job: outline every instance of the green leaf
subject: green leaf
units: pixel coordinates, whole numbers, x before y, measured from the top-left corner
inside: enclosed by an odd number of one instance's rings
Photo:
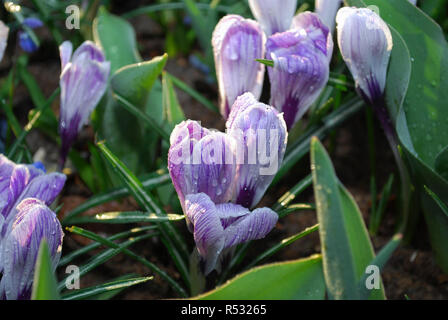
[[[71,293],[67,294],[62,297],[62,300],[78,300],[91,298],[94,296],[106,293],[110,293],[112,291],[123,289],[143,283],[153,279],[152,275],[151,277],[142,277],[130,279],[119,280],[88,288],[84,289],[77,290]]]
[[[435,169],[438,174],[446,181],[448,181],[448,146],[438,154],[436,158],[435,165]]]
[[[66,265],[72,261],[76,258],[89,252],[100,247],[102,243],[95,242],[88,245],[64,255],[59,262],[59,266]],[[112,241],[128,237],[134,237],[139,234],[146,231],[153,231],[157,228],[154,226],[147,226],[145,227],[141,227],[130,229],[130,230],[115,234],[105,239]]]
[[[149,223],[147,222],[155,223],[184,220],[184,216],[175,214],[168,214],[164,216],[157,215],[153,213],[148,213],[137,211],[131,212],[109,212],[98,214],[94,217],[83,217],[71,220],[71,223],[75,224],[94,223],[119,224],[142,223]]]
[[[415,173],[415,185],[419,186],[426,185],[446,203],[448,199],[448,181],[441,176],[436,170],[437,157],[447,147],[448,135],[448,110],[445,106],[448,99],[448,56],[448,44],[440,27],[424,13],[407,1],[369,0],[348,0],[349,4],[358,6],[375,5],[379,8],[382,18],[394,28],[403,38],[409,51],[412,62],[412,70],[409,85],[402,108],[398,111],[396,126],[397,132],[404,151]],[[438,262],[444,271],[448,272],[448,219],[433,200],[423,189],[419,188],[426,221],[430,234],[431,243]]]
[[[258,264],[262,261],[273,255],[280,250],[286,247],[309,234],[310,234],[318,230],[319,225],[314,225],[314,226],[306,228],[305,230],[301,232],[282,240],[282,241],[272,247],[264,252],[254,259],[252,261],[247,268],[248,269]]]
[[[92,29],[95,42],[101,46],[104,51],[107,60],[111,62],[111,74],[115,73],[115,71],[124,66],[135,63],[141,60],[140,56],[138,52],[135,32],[131,24],[125,20],[117,16],[111,14],[102,6],[97,17],[94,21]]]
[[[92,262],[80,268],[80,275],[84,274],[89,271],[94,267],[95,267],[119,253],[122,252],[144,265],[154,272],[158,274],[172,286],[172,288],[182,296],[186,296],[185,290],[173,279],[166,273],[155,265],[144,258],[127,249],[131,245],[136,242],[152,236],[152,234],[148,234],[133,238],[120,244],[117,244],[107,239],[87,230],[74,226],[66,229],[72,232],[98,242],[112,249],[106,250],[103,254],[107,257],[102,259],[100,254],[94,258],[95,263]],[[86,268],[90,268],[86,272]]]
[[[270,264],[252,269],[237,276],[223,285],[210,292],[195,298],[202,300],[297,300],[322,300],[325,296],[325,283],[322,270],[322,260],[320,255],[316,255],[308,258],[292,261]]]
[[[440,208],[444,214],[448,217],[448,206],[432,191],[426,186],[424,186],[425,191],[431,196]]]
[[[59,294],[57,288],[57,284],[55,276],[53,270],[49,251],[46,239],[41,241],[38,256],[36,263],[33,286],[32,293],[32,300],[59,300]]]
[[[104,203],[112,201],[117,200],[130,195],[130,190],[126,187],[120,187],[103,193],[99,193],[93,196],[83,203],[68,213],[66,215],[62,223],[66,225],[71,223],[70,220],[82,213],[92,208],[100,205]],[[166,172],[166,170],[160,170],[156,172],[145,176],[142,180],[142,185],[145,190],[149,191],[156,188],[171,182],[171,178]]]
[[[358,282],[364,272],[367,265],[374,257],[374,252],[368,236],[367,230],[358,207],[348,191],[339,183],[329,156],[317,138],[313,138],[311,145],[311,164],[317,210],[318,220],[320,226],[319,231],[321,241],[325,279],[330,299],[357,299],[361,298],[358,286]],[[380,289],[372,292],[371,299],[384,299],[384,291]]]
[[[165,54],[162,56],[156,57],[149,61],[142,62],[135,64],[130,64],[117,70],[113,75],[111,79],[111,87],[114,92],[115,93],[123,97],[132,103],[138,106],[143,110],[147,102],[150,91],[164,68],[169,57]]]
[[[174,85],[189,95],[197,101],[202,104],[210,110],[214,112],[219,113],[219,110],[211,101],[195,90],[179,79],[172,75],[167,73],[164,74],[172,81]]]
[[[269,67],[274,67],[274,62],[273,60],[263,59],[256,59],[254,60]]]
[[[401,242],[403,237],[402,234],[397,234],[390,240],[388,244],[383,247],[378,254],[368,265],[370,266],[374,266],[378,267],[380,271],[383,269],[387,262],[390,258]],[[371,293],[371,290],[367,289],[366,283],[366,279],[367,279],[369,275],[368,273],[364,273],[359,283],[360,290],[362,299],[367,299]]]
[[[174,89],[173,84],[170,77],[164,72],[162,81],[163,95],[163,102],[164,116],[165,120],[170,126],[172,129],[176,125],[185,120],[185,116],[177,98],[177,95]]]

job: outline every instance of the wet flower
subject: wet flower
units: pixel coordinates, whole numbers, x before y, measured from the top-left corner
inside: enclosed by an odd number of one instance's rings
[[[275,34],[267,39],[267,58],[274,61],[274,67],[268,69],[271,86],[271,97],[270,104],[283,113],[288,130],[301,118],[321,93],[329,78],[329,63],[332,55],[333,45],[329,30],[314,13],[303,13],[296,17],[294,23],[295,27],[289,31]]]
[[[8,35],[9,31],[9,29],[0,19],[0,62],[3,58],[3,57],[7,44]]]
[[[371,104],[375,104],[375,100],[382,99],[386,83],[387,70],[393,45],[391,33],[386,23],[372,10],[365,8],[358,8],[344,7],[338,11],[337,18],[338,42],[341,53],[346,63],[354,78],[357,87],[364,99]]]
[[[277,214],[268,208],[257,209],[252,212],[248,210],[259,202],[275,175],[283,159],[287,136],[286,125],[281,114],[273,108],[258,102],[250,92],[237,98],[226,125],[227,134],[202,128],[199,123],[189,120],[177,125],[170,137],[171,145],[168,156],[168,167],[172,180],[181,202],[189,229],[193,232],[198,251],[204,262],[204,273],[207,274],[217,267],[217,261],[224,249],[230,248],[239,243],[264,237],[274,226],[277,220]]]
[[[66,179],[65,175],[57,173],[46,174],[34,165],[18,165],[10,161],[4,156],[0,154],[0,273],[3,274],[0,281],[0,299],[30,299],[34,268],[40,243],[44,237],[48,241],[54,268],[59,260],[61,250],[63,233],[60,224],[55,215],[48,207],[55,199],[63,188]]]
[[[238,98],[232,108],[232,111],[226,124],[228,134],[236,140],[237,170],[237,177],[235,188],[234,202],[248,208],[252,208],[259,202],[269,186],[282,162],[286,148],[287,140],[287,131],[286,124],[281,114],[274,108],[259,102],[255,98],[252,94],[246,93]]]
[[[22,49],[26,52],[31,53],[37,50],[38,48],[37,44],[36,44],[30,36],[25,30],[22,30],[18,32],[19,40],[19,44]],[[32,17],[31,17],[24,19],[23,24],[32,29],[35,29],[43,26],[43,22],[40,19]]]
[[[204,193],[187,195],[185,205],[185,212],[186,216],[193,225],[194,238],[199,253],[203,259],[204,263],[204,274],[206,275],[214,269],[223,250],[230,248],[240,243],[263,238],[273,229],[278,220],[278,216],[275,212],[268,208],[260,208],[251,212],[242,206],[231,203],[216,204]]]
[[[227,15],[219,21],[213,33],[212,40],[213,49],[220,96],[220,111],[225,119],[230,112],[230,108],[238,96],[246,92],[251,92],[258,98],[260,97],[262,88],[265,69],[263,65],[254,60],[264,58],[264,51],[265,37],[257,22],[249,19],[245,19],[237,15]]]
[[[71,147],[83,125],[86,124],[91,113],[99,102],[107,87],[107,82],[110,69],[110,62],[105,61],[105,57],[101,50],[93,43],[89,41],[84,42],[72,55],[72,45],[68,40],[60,46],[61,66],[61,74],[60,78],[61,96],[59,127],[62,142],[61,151],[61,162],[64,163]]]
[[[263,29],[267,36],[269,36],[278,32],[282,32],[286,31],[290,28],[291,22],[296,10],[297,6],[297,0],[283,0],[279,2],[278,0],[249,0],[249,5],[252,12],[254,16],[261,25]]]
[[[328,27],[330,31],[334,30],[336,14],[341,5],[342,0],[316,0],[315,3],[315,11],[324,24]]]

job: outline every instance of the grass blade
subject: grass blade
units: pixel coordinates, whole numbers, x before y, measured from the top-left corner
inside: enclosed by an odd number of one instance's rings
[[[74,233],[85,237],[98,242],[113,249],[111,250],[117,250],[121,251],[127,255],[141,263],[157,274],[162,278],[167,281],[176,292],[181,296],[186,297],[187,295],[185,291],[178,283],[162,270],[155,265],[144,258],[137,255],[131,251],[126,248],[130,245],[126,245],[125,249],[124,247],[115,243],[92,232],[83,229],[78,227],[70,227],[72,228],[67,228],[69,231]],[[136,237],[135,239],[129,241],[135,241]],[[143,236],[139,237],[142,238]]]
[[[75,219],[70,220],[75,224],[94,223],[119,224],[142,223],[158,223],[172,221],[176,221],[183,220],[185,217],[182,215],[172,214],[168,214],[165,216],[160,216],[153,213],[149,213],[138,211],[134,211],[130,212],[109,212],[98,214],[93,217],[82,217]]]
[[[152,275],[151,277],[142,277],[130,279],[119,280],[100,285],[75,291],[71,293],[67,294],[62,297],[62,300],[78,300],[90,298],[93,296],[102,294],[121,289],[123,289],[143,283],[153,279]]]
[[[245,269],[249,269],[255,266],[264,260],[270,257],[276,253],[280,250],[284,248],[307,235],[312,233],[318,230],[319,226],[317,223],[316,225],[307,228],[301,232],[287,238],[283,240],[279,243],[275,245],[261,254],[252,261]]]

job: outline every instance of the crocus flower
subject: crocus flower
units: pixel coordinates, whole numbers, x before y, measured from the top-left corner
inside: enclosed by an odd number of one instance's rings
[[[361,94],[370,104],[374,104],[378,99],[382,99],[386,83],[387,70],[391,52],[393,45],[391,33],[386,23],[372,10],[365,8],[360,8],[344,7],[339,10],[337,16],[338,43],[342,56],[353,76],[357,87]]]
[[[271,86],[271,97],[270,104],[283,113],[288,130],[301,118],[320,94],[329,79],[329,63],[331,58],[333,46],[329,30],[314,13],[306,13],[295,18],[295,28],[282,33],[275,34],[268,38],[267,45],[267,58],[274,61],[274,67],[268,69]]]
[[[10,161],[4,156],[0,154],[0,271],[3,275],[0,282],[0,299],[25,299],[29,298],[34,266],[40,243],[43,238],[47,239],[55,264],[59,258],[62,241],[62,232],[60,224],[55,215],[48,207],[55,199],[61,191],[66,179],[65,175],[57,173],[46,174],[34,165],[18,165]]]
[[[63,165],[65,161],[69,151],[79,132],[87,122],[91,113],[99,102],[107,87],[107,83],[110,70],[110,62],[105,61],[105,57],[101,50],[93,43],[89,41],[84,42],[72,55],[73,48],[71,42],[67,41],[60,46],[61,68],[60,84],[61,92],[61,97],[59,127],[62,142],[61,151],[61,160]]]
[[[410,2],[414,5],[418,4],[417,3],[417,0],[409,0],[409,2]]]
[[[202,128],[199,123],[189,120],[177,125],[170,137],[171,145],[168,156],[168,168],[183,208],[188,226],[194,237],[198,251],[203,260],[204,273],[207,274],[217,267],[217,263],[224,250],[242,242],[262,238],[273,229],[278,218],[276,213],[267,208],[257,209],[251,212],[250,208],[254,207],[262,197],[282,161],[286,146],[287,132],[282,115],[272,107],[259,103],[251,93],[246,93],[236,100],[226,125],[227,134]]]
[[[237,171],[238,179],[236,179],[234,202],[248,208],[252,208],[259,202],[272,181],[277,171],[283,160],[287,142],[287,130],[283,115],[279,114],[277,110],[272,107],[257,101],[251,93],[246,93],[238,98],[232,108],[232,111],[226,124],[227,132],[236,140],[237,152]]]
[[[8,33],[9,33],[9,29],[0,19],[0,63],[3,58],[4,53],[7,45]]]
[[[238,96],[246,92],[251,92],[258,98],[261,96],[265,66],[254,60],[264,58],[264,51],[265,37],[257,22],[249,19],[245,19],[237,15],[227,15],[221,19],[215,28],[212,38],[212,43],[220,96],[220,111],[225,119],[230,112],[230,108]]]
[[[315,3],[315,11],[324,24],[328,27],[330,31],[334,30],[336,14],[341,5],[342,0],[316,0]]]
[[[297,0],[249,0],[249,6],[254,16],[261,25],[267,36],[269,36],[278,32],[283,32],[289,29],[297,7]]]
[[[38,48],[37,44],[35,43],[34,42],[30,36],[25,30],[22,30],[18,32],[19,40],[19,44],[22,49],[26,52],[31,53],[37,50]],[[32,29],[35,29],[43,26],[43,22],[40,19],[32,17],[31,17],[24,19],[23,24],[27,26]]]

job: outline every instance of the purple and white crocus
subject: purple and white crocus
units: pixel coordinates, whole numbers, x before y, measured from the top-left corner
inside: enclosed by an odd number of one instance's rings
[[[265,37],[260,27],[256,21],[243,18],[237,15],[227,15],[221,19],[215,28],[212,38],[212,43],[220,97],[220,112],[225,119],[230,114],[230,108],[238,96],[246,92],[251,92],[256,98],[260,97],[264,78],[265,66],[254,60],[264,58]]]
[[[63,232],[55,213],[47,207],[56,199],[63,187],[66,179],[65,175],[57,173],[46,174],[41,170],[32,165],[18,165],[9,160],[4,156],[0,154],[0,272],[1,276],[0,283],[0,299],[16,300],[21,299],[30,299],[34,270],[39,248],[41,241],[45,238],[48,244],[51,256],[53,268],[55,268],[59,260],[62,248]]]
[[[171,135],[171,145],[168,157],[168,169],[183,208],[188,226],[194,237],[197,249],[203,261],[203,269],[205,276],[219,266],[219,259],[224,250],[229,249],[240,243],[265,237],[274,227],[278,218],[277,214],[269,208],[261,208],[250,211],[260,200],[273,178],[282,161],[286,147],[287,135],[286,125],[281,114],[272,107],[259,103],[250,92],[236,99],[226,125],[227,134],[202,128],[199,123],[189,120],[177,125]]]
[[[387,70],[393,45],[392,35],[388,26],[374,11],[364,8],[344,7],[339,10],[336,17],[338,34],[337,37],[339,46],[342,56],[354,78],[358,90],[365,100],[370,104],[376,104],[377,100],[382,99],[385,90]]]
[[[305,12],[294,17],[293,28],[285,32],[272,35],[267,41],[267,59],[274,60],[274,67],[268,69],[271,86],[271,97],[270,104],[282,112],[289,131],[305,113],[321,93],[329,78],[329,65],[333,50],[333,43],[330,31],[321,21],[315,13]]]
[[[249,5],[253,15],[261,25],[267,36],[271,36],[273,34],[286,31],[290,28],[291,22],[297,7],[297,0],[249,0]]]
[[[73,49],[71,42],[66,41],[60,46],[61,70],[60,82],[61,94],[59,129],[62,141],[61,150],[61,159],[62,165],[64,164],[70,149],[82,127],[87,123],[90,115],[106,91],[110,69],[110,62],[106,61],[103,52],[92,42],[86,40],[72,55]]]

